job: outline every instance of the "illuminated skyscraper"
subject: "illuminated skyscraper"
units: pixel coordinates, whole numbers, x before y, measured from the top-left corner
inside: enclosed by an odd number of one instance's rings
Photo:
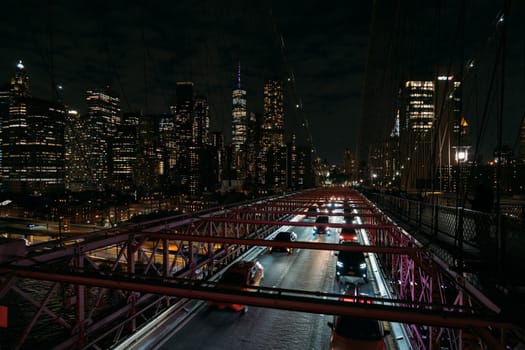
[[[431,129],[435,117],[434,108],[434,81],[407,81],[402,90],[402,96],[404,105],[403,112],[403,118],[401,121],[404,129],[409,130],[415,134],[421,134],[426,132]]]
[[[7,191],[26,194],[59,192],[64,190],[64,162],[65,157],[64,132],[65,108],[60,104],[30,97],[29,92],[28,76],[22,63],[18,63],[15,75],[11,81],[9,107],[8,113],[2,118],[2,127],[3,181]]]
[[[88,90],[86,93],[86,100],[88,109],[87,122],[90,137],[88,143],[88,152],[86,155],[89,169],[92,176],[88,181],[92,182],[93,189],[101,191],[105,189],[108,184],[109,178],[112,171],[112,165],[111,143],[116,133],[117,125],[120,124],[121,118],[120,102],[119,98],[113,95],[108,87],[100,89]]]
[[[298,148],[296,142],[296,135],[293,133],[291,139],[287,146],[287,160],[286,164],[287,184],[287,188],[294,190],[302,189],[303,180],[300,174],[298,154]]]
[[[259,179],[259,184],[266,184],[268,189],[278,190],[286,186],[286,168],[282,169],[283,160],[286,156],[284,142],[284,110],[282,82],[274,80],[268,80],[264,86],[264,111],[262,125],[262,138],[260,158],[260,163],[262,167],[260,175],[265,177]]]
[[[0,87],[0,146],[2,143],[2,138],[1,125],[3,124],[3,120],[7,118],[9,111],[9,106],[11,98],[10,90],[10,86],[8,83],[6,86]],[[3,181],[2,178],[2,157],[3,159],[2,153],[1,146],[0,149],[0,189],[2,186]]]
[[[189,194],[190,155],[189,152],[193,139],[193,109],[194,105],[193,88],[194,84],[191,82],[177,82],[176,87],[176,104],[172,111],[175,115],[176,154],[175,174],[175,184],[179,192]]]
[[[167,178],[171,180],[171,170],[175,168],[176,160],[176,142],[175,125],[174,110],[172,114],[163,115],[159,121],[159,133],[160,143],[164,149],[162,163],[162,167],[161,174]],[[168,180],[168,184],[172,181]]]
[[[271,147],[281,147],[284,143],[284,113],[283,104],[284,106],[282,84],[280,81],[270,80],[265,83],[264,90],[264,110],[262,127],[263,129],[263,148],[267,149]]]
[[[209,106],[206,96],[198,95],[195,99],[194,105],[193,116],[192,139],[192,144],[201,146],[210,144],[209,129],[210,125]]]
[[[130,124],[118,124],[112,144],[112,163],[111,186],[112,189],[122,192],[131,192],[134,188],[133,177],[134,171],[134,167],[137,163],[137,129],[138,125]],[[155,176],[155,173],[151,173],[150,176]]]
[[[30,97],[29,82],[29,77],[21,60],[16,64],[17,69],[15,74],[11,80],[10,91],[12,96],[23,97]]]
[[[140,113],[136,112],[125,114],[125,124],[133,125],[137,127],[137,139],[136,143],[137,151],[135,166],[133,172],[134,184],[140,196],[148,196],[153,192],[158,190],[160,186],[160,180],[165,174],[165,151],[161,146],[160,140],[165,136],[163,132],[159,133],[159,126],[163,120],[170,117],[163,115],[143,115]]]
[[[212,149],[215,154],[214,154],[213,158],[215,159],[216,167],[215,172],[215,176],[213,180],[215,185],[218,186],[223,180],[225,157],[224,137],[221,131],[216,131],[211,134],[211,141],[210,139]]]
[[[400,160],[402,169],[401,188],[408,191],[414,191],[426,188],[430,188],[432,153],[431,143],[432,141],[432,135],[431,130],[435,119],[434,98],[434,81],[422,80],[418,81],[406,81],[400,89],[399,100],[400,132]]]
[[[436,178],[437,182],[435,188],[447,192],[455,192],[457,188],[458,175],[465,177],[465,170],[468,168],[462,168],[460,172],[458,168],[470,161],[469,153],[471,148],[470,144],[468,123],[462,115],[462,87],[461,82],[457,81],[453,75],[447,74],[438,74],[435,83],[436,90],[435,95],[436,125],[435,129],[436,135],[436,142],[433,158],[435,158]]]
[[[347,148],[344,152],[343,157],[343,173],[349,177],[354,177],[356,173],[356,158],[353,152]]]
[[[204,173],[200,170],[204,169],[204,155],[209,145],[209,107],[207,99],[205,96],[200,95],[195,97],[193,112],[192,143],[189,147],[190,162],[189,167],[190,180],[189,189],[191,196],[200,195],[205,186],[202,182]]]
[[[262,167],[260,163],[261,159],[259,155],[262,153],[261,141],[262,123],[262,115],[251,112],[248,119],[247,126],[246,156],[247,173],[247,177],[246,179],[249,184],[255,186],[261,177],[260,174]]]
[[[66,189],[73,192],[80,192],[93,189],[94,180],[88,181],[92,176],[91,170],[88,166],[88,160],[86,157],[89,151],[89,131],[86,117],[82,118],[79,112],[75,110],[68,110],[66,115],[65,138],[66,149],[65,154],[66,167],[65,182]]]
[[[237,178],[242,179],[246,179],[246,151],[247,129],[247,106],[246,91],[241,88],[240,63],[238,67],[236,88],[233,92],[232,96],[233,100],[232,121],[232,143],[234,155],[234,162],[233,166],[235,167],[237,174]]]

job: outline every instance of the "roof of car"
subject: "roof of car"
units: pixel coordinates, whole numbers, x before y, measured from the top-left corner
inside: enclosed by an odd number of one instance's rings
[[[378,320],[360,318],[358,317],[344,316],[340,316],[337,325],[336,331],[344,336],[358,339],[367,340],[383,340],[383,335],[382,330],[380,324]]]
[[[274,240],[290,240],[292,236],[296,235],[291,231],[281,231],[277,233],[277,234],[274,238]]]
[[[318,216],[316,220],[316,222],[328,222],[329,220],[328,216]]]

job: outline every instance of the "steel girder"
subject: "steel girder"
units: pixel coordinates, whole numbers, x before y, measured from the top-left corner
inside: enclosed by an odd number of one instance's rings
[[[370,239],[370,245],[361,249],[377,254],[383,270],[390,280],[394,299],[388,299],[387,303],[394,305],[394,310],[367,311],[368,315],[383,319],[395,320],[409,324],[412,343],[416,348],[429,349],[438,344],[446,344],[452,348],[461,348],[464,337],[461,330],[469,326],[465,323],[459,323],[445,317],[440,322],[432,321],[427,312],[455,312],[474,320],[490,313],[496,318],[498,310],[469,284],[451,272],[410,235],[398,227],[363,197],[352,191],[315,190],[246,204],[238,207],[222,208],[192,215],[164,218],[95,233],[83,236],[83,241],[70,244],[66,241],[49,252],[43,250],[13,263],[11,273],[4,275],[0,290],[21,291],[14,283],[17,275],[30,277],[30,274],[13,271],[29,265],[35,274],[42,267],[55,267],[57,262],[70,267],[71,272],[84,271],[73,278],[58,274],[46,275],[49,280],[58,280],[71,286],[68,299],[75,307],[75,317],[73,322],[66,320],[48,307],[49,296],[40,301],[26,295],[38,309],[26,330],[27,334],[43,312],[49,315],[73,336],[61,345],[65,347],[92,343],[94,334],[122,334],[135,328],[137,320],[153,309],[173,302],[171,297],[152,294],[152,289],[130,283],[140,276],[168,279],[176,276],[191,279],[205,278],[213,275],[250,246],[259,244],[272,245],[271,241],[261,241],[278,226],[307,226],[312,224],[288,220],[294,215],[305,212],[310,205],[335,198],[350,204],[364,223],[352,225],[334,223],[333,227],[353,227],[364,232]],[[108,316],[96,318],[105,291],[115,291],[125,303]],[[105,284],[84,279],[87,270],[101,274],[108,272],[116,276],[126,272],[132,281]],[[488,344],[498,344],[487,330],[478,325],[474,333]],[[256,305],[278,305],[276,300],[269,303],[247,295],[246,303]],[[99,285],[94,301],[86,300],[88,285]],[[347,249],[337,246],[303,246],[308,249]],[[187,294],[168,292],[156,285],[155,290],[167,295],[186,296]],[[228,292],[218,296],[212,292],[208,297],[229,300]],[[280,304],[280,307],[293,309],[297,306],[293,302]],[[506,327],[505,323],[491,322],[491,327]],[[108,331],[103,328],[118,321],[118,325]],[[97,255],[105,255],[104,265],[99,262]],[[52,284],[46,295],[53,295]],[[305,303],[300,310],[309,310]],[[344,313],[338,309],[333,309],[334,313]],[[197,295],[191,291],[190,297]]]

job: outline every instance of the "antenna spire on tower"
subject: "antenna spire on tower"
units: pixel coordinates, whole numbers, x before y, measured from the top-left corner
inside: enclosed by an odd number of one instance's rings
[[[241,89],[241,69],[240,60],[238,63],[237,81],[237,89]]]

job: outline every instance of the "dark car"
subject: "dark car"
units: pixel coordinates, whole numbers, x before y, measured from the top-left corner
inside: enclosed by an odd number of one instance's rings
[[[317,217],[317,218],[314,224],[313,231],[314,234],[322,234],[329,233],[329,229],[328,225],[329,221],[329,217],[324,215]]]
[[[217,283],[217,287],[224,288],[240,289],[247,290],[249,286],[259,286],[261,281],[264,276],[264,267],[257,261],[251,261],[243,260],[235,263],[224,272]],[[239,304],[210,301],[207,303],[211,307],[216,307],[220,309],[229,308],[238,311],[247,312],[247,306]]]
[[[364,253],[361,251],[340,251],[337,255],[338,258],[336,264],[336,279],[346,282],[354,283],[358,282],[362,280],[366,283],[368,282],[367,266]],[[360,245],[355,243],[349,242],[343,242],[342,245],[349,245],[358,246]]]
[[[355,217],[356,213],[354,209],[350,206],[345,206],[343,210],[344,219],[346,223],[352,223]]]
[[[387,349],[384,337],[390,334],[390,331],[385,331],[381,322],[377,320],[348,316],[336,316],[333,323],[329,322],[328,324],[332,329],[330,348],[331,350],[354,349],[386,350]]]
[[[354,224],[355,215],[353,214],[345,213],[343,214],[344,222],[347,224]]]
[[[307,208],[307,212],[306,215],[308,216],[312,216],[314,217],[318,215],[319,213],[319,208],[315,206]]]
[[[348,228],[344,227],[343,229],[342,227],[339,237],[339,243],[347,242],[351,242],[358,243],[359,241],[358,235],[355,229],[353,228]]]
[[[273,239],[273,241],[284,242],[295,242],[297,239],[297,234],[292,231],[282,231],[277,233],[277,234]],[[291,247],[279,246],[273,246],[269,247],[269,253],[278,252],[285,252],[289,254],[293,254],[293,248]]]

